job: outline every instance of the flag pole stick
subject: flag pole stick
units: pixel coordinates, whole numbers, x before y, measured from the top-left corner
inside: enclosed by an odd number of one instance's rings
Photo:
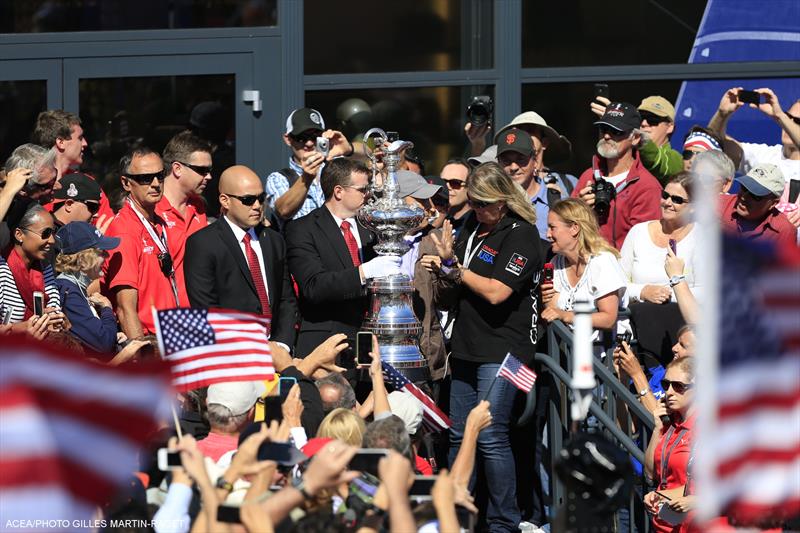
[[[160,357],[164,358],[165,351],[158,317],[157,310],[151,299],[151,309],[154,320],[154,326],[156,331],[156,335],[159,347]],[[183,437],[178,415],[176,410],[174,400],[170,404],[174,424],[179,440]]]
[[[170,403],[174,423],[179,440],[182,439],[183,436],[174,402]]]
[[[500,370],[505,364],[508,358],[509,354],[507,354],[502,363],[496,374],[487,391],[483,398],[483,400],[488,400],[489,397],[494,386],[497,381],[499,376]]]

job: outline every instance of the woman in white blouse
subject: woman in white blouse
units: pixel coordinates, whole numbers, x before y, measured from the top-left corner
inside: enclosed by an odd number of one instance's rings
[[[542,319],[549,321],[560,320],[571,325],[574,319],[573,306],[576,301],[587,301],[593,303],[595,311],[591,316],[594,329],[611,329],[616,323],[620,303],[625,299],[626,281],[617,259],[619,254],[600,234],[595,213],[584,201],[577,199],[565,199],[550,207],[547,237],[551,242],[554,254],[554,278],[552,284],[546,282],[542,284],[542,296],[546,307],[542,312]]]
[[[696,297],[697,281],[696,262],[700,259],[695,252],[697,245],[697,233],[692,222],[693,206],[691,202],[693,189],[693,175],[683,171],[670,179],[662,193],[661,219],[640,223],[632,227],[625,240],[621,250],[621,264],[627,278],[628,294],[632,300],[659,304],[675,300],[672,287],[685,280]],[[686,266],[683,274],[668,278],[665,272],[665,261],[671,246],[677,258],[681,258]]]

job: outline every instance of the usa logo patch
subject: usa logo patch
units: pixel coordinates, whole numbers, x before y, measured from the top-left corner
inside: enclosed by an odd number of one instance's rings
[[[517,276],[519,276],[527,263],[528,259],[524,256],[517,253],[514,253],[505,268],[505,270]]]

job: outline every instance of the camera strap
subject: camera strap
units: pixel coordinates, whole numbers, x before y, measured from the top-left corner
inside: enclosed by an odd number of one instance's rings
[[[659,488],[666,488],[667,478],[667,469],[671,455],[675,448],[681,441],[683,437],[688,431],[688,429],[682,429],[678,434],[671,446],[667,449],[670,439],[674,432],[675,427],[671,426],[666,435],[664,441],[664,443],[661,448],[661,459],[660,464],[661,468],[660,473]]]
[[[166,226],[159,224],[162,230],[160,237],[155,230],[152,224],[144,218],[130,198],[125,199],[138,218],[159,250],[160,254],[170,257],[171,262],[171,256],[168,249],[168,244]],[[179,304],[179,298],[175,275],[174,265],[172,265],[172,270],[171,274],[167,276],[170,282],[177,307]]]

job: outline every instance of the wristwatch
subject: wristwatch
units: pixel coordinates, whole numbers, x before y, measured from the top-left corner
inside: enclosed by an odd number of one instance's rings
[[[673,287],[682,282],[685,281],[685,275],[680,275],[678,276],[672,276],[669,281],[670,288],[671,287]]]
[[[225,480],[223,476],[221,476],[217,479],[215,484],[216,488],[225,490],[228,492],[233,492],[233,485],[230,481]]]
[[[638,392],[638,397],[641,398],[646,396],[650,389],[647,387]]]
[[[304,478],[301,477],[297,478],[292,478],[292,487],[299,491],[305,500],[308,500],[312,498],[310,494],[305,490],[305,483]]]

